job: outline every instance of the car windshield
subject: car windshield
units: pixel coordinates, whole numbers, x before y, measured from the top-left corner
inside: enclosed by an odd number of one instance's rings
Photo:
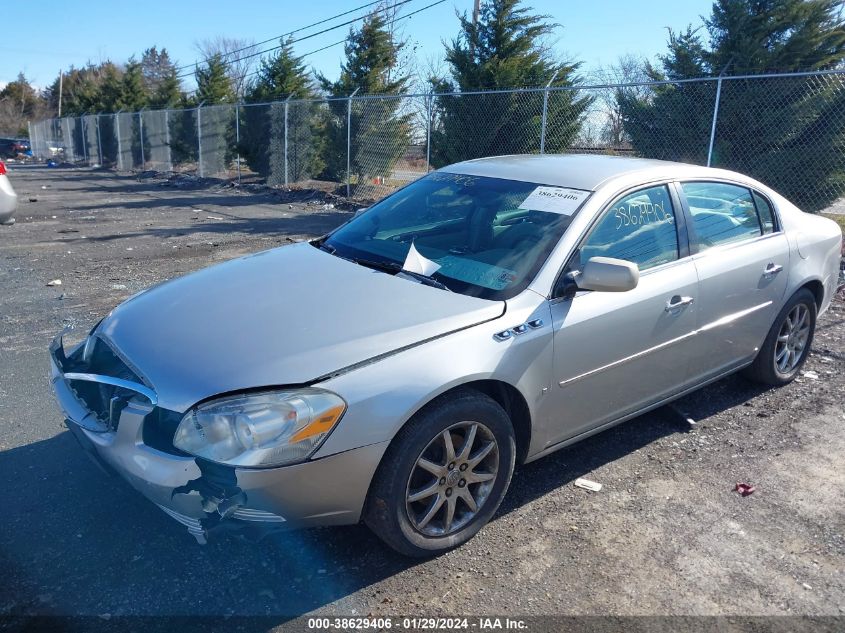
[[[317,245],[334,254],[364,264],[399,272],[405,263],[412,245],[419,254],[435,263],[429,265],[429,278],[452,291],[487,299],[507,299],[522,291],[532,280],[568,227],[589,192],[527,182],[435,171],[381,201],[337,230]]]

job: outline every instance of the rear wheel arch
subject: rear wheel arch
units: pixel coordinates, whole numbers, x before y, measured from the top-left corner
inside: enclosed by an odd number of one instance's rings
[[[825,292],[824,286],[820,280],[816,279],[807,281],[793,293],[793,295],[805,288],[812,292],[815,298],[817,310],[821,310],[822,305],[824,300]]]

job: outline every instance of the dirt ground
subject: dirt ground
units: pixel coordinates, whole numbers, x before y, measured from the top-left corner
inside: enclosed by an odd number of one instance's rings
[[[21,199],[17,225],[0,227],[0,508],[0,615],[147,615],[268,616],[269,627],[301,614],[436,614],[791,615],[845,616],[845,304],[840,299],[819,321],[815,344],[802,376],[784,389],[762,389],[738,377],[727,378],[678,402],[519,469],[505,502],[491,524],[466,546],[431,561],[410,561],[393,554],[361,525],[276,535],[258,544],[223,537],[199,547],[184,529],[120,481],[104,477],[82,454],[64,427],[48,386],[47,346],[54,335],[69,323],[84,331],[126,297],[151,284],[223,260],[323,233],[351,215],[318,200],[308,204],[280,202],[278,197],[223,188],[192,189],[95,170],[12,166],[9,173]],[[572,486],[582,475],[605,485],[597,494]],[[745,498],[732,491],[737,481],[754,483],[757,492]]]

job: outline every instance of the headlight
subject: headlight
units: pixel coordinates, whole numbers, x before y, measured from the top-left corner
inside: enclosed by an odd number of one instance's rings
[[[304,461],[313,453],[343,415],[346,405],[342,398],[328,391],[312,388],[244,394],[208,402],[189,411],[181,421],[174,436],[174,445],[183,451],[215,462],[238,466],[257,467],[278,466]]]

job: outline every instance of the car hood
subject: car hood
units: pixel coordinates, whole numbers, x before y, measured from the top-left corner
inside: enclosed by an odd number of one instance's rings
[[[257,387],[302,384],[445,334],[502,316],[505,302],[484,300],[442,290],[360,266],[322,251],[309,244],[302,243],[259,253],[216,265],[154,287],[135,296],[116,308],[97,328],[96,335],[106,340],[156,391],[160,406],[182,412],[202,400],[221,393]]]

